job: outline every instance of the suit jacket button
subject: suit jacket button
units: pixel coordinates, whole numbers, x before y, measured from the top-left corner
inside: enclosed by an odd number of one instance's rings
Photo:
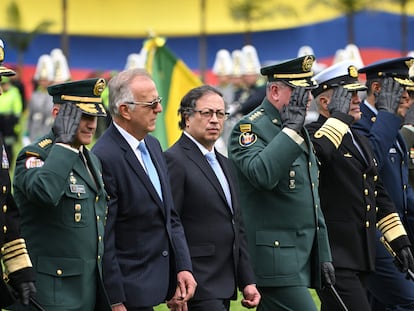
[[[166,250],[162,252],[162,256],[167,257],[168,255],[168,250],[167,252]]]

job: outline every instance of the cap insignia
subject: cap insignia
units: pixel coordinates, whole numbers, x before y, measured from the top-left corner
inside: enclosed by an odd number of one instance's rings
[[[406,79],[395,77],[394,76],[394,80],[401,84],[401,85],[406,86],[413,86],[414,84],[414,82],[410,79]]]
[[[106,86],[106,83],[104,79],[102,78],[96,82],[96,83],[94,87],[93,94],[97,96],[100,96],[104,90]]]
[[[414,62],[414,59],[409,59],[411,60],[407,60],[405,63],[408,68],[411,68],[409,67],[413,66]]]
[[[98,113],[98,109],[97,111],[95,104],[87,103],[78,103],[75,105],[83,111],[93,114],[97,114]]]
[[[310,86],[310,85],[306,79],[301,79],[303,80],[290,80],[289,83],[298,87],[306,87]]]
[[[356,67],[354,66],[349,66],[348,69],[349,76],[353,78],[357,78],[358,76],[358,71]]]
[[[307,72],[311,71],[312,66],[314,61],[314,57],[309,55],[305,57],[302,64],[302,70],[305,72]]]

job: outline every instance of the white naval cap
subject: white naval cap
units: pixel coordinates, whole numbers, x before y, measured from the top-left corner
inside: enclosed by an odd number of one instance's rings
[[[344,60],[333,65],[327,68],[314,76],[314,78],[318,84],[318,87],[312,90],[312,93],[315,97],[321,93],[329,89],[336,87],[340,85],[349,90],[350,91],[360,91],[365,90],[368,88],[358,80],[358,70],[353,61],[348,60]]]
[[[127,60],[125,66],[125,70],[136,68],[145,68],[145,65],[143,57],[138,53],[132,53],[128,55]]]
[[[243,66],[244,58],[242,51],[239,49],[237,49],[231,52],[233,53],[231,54],[232,58],[232,64],[233,66],[232,71],[232,75],[238,77],[239,77],[243,74],[242,70]]]
[[[71,79],[71,75],[68,63],[66,57],[61,49],[57,48],[54,48],[50,53],[50,55],[52,59],[54,67],[54,82],[57,83],[65,82],[70,80]]]
[[[241,50],[243,54],[242,70],[242,74],[260,74],[260,69],[261,67],[258,55],[255,47],[251,45],[244,45]]]
[[[38,60],[33,78],[35,81],[42,80],[53,81],[54,79],[54,70],[53,61],[50,55],[48,54],[44,54],[40,56]]]
[[[233,72],[233,65],[232,58],[229,51],[225,49],[219,49],[221,50],[217,51],[215,61],[213,65],[212,72],[217,76],[227,76],[232,74]]]

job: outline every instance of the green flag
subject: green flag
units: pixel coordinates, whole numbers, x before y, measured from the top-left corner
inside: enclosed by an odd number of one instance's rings
[[[178,112],[181,99],[189,90],[202,84],[201,80],[187,67],[183,61],[179,59],[169,50],[165,44],[166,40],[163,38],[158,37],[145,40],[143,48],[146,54],[146,69],[151,75],[157,87],[159,94],[163,99],[162,103],[163,111],[157,118],[156,129],[153,133],[159,140],[164,150],[173,144],[181,135],[181,131],[178,126],[179,119]]]

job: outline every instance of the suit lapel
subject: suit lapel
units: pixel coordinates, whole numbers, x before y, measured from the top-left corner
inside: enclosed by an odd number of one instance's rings
[[[115,141],[119,142],[119,146],[124,154],[124,157],[126,161],[130,166],[132,170],[137,176],[148,191],[153,199],[161,209],[163,214],[165,215],[164,205],[158,195],[156,190],[141,164],[135,154],[131,147],[124,138],[115,127],[116,126],[111,125],[113,130],[114,136]],[[149,151],[156,167],[158,173],[159,173],[162,189],[164,189],[163,181],[161,177],[159,165],[156,162],[152,156],[151,148],[146,140],[146,144]]]
[[[397,140],[398,145],[396,146],[398,151],[400,152],[402,157],[404,157],[407,152],[406,144],[404,139],[400,133],[398,133],[396,142]]]
[[[200,169],[203,173],[219,194],[222,199],[228,207],[229,211],[232,211],[228,205],[225,194],[217,177],[207,160],[203,155],[200,150],[195,143],[188,138],[184,133],[180,139],[180,143],[182,146],[184,151],[189,159],[195,163]],[[223,162],[219,158],[216,153],[217,158],[222,168],[227,179],[229,180],[228,170],[224,168]],[[231,193],[234,193],[234,191],[229,183]]]
[[[367,164],[363,156],[367,157],[367,152],[363,147],[361,143],[358,138],[354,135],[355,140],[358,144],[361,149],[361,152],[359,151],[355,145],[350,134],[346,133],[343,138],[343,145],[347,151],[349,151],[354,157],[358,159],[359,162],[365,167]],[[362,152],[364,153],[363,155],[360,153]]]

